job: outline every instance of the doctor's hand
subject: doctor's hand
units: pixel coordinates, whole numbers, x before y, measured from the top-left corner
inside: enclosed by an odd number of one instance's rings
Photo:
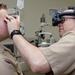
[[[9,34],[10,35],[13,30],[20,30],[20,18],[21,17],[17,16],[12,17],[14,16],[9,16],[7,15],[5,19],[4,19],[7,25],[8,30]]]

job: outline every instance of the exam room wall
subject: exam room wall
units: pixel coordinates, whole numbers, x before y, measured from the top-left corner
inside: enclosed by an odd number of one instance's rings
[[[39,31],[40,27],[40,18],[42,15],[44,13],[46,17],[46,22],[51,24],[49,25],[51,26],[45,26],[45,31],[51,32],[55,38],[56,40],[56,42],[59,38],[58,32],[58,28],[56,27],[52,27],[51,17],[53,16],[49,15],[49,8],[55,8],[61,10],[62,10],[68,6],[75,5],[75,0],[24,0],[24,4],[25,4],[23,9],[21,11],[21,20],[25,25],[25,37],[30,38],[35,38],[35,31]],[[17,0],[0,0],[0,2],[3,2],[7,4],[8,6],[8,8],[13,8],[18,6],[16,6]]]

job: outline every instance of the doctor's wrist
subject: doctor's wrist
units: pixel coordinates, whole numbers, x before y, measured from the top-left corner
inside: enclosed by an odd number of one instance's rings
[[[13,30],[10,35],[11,39],[13,39],[13,36],[16,35],[21,35],[23,34],[19,31],[21,30]]]

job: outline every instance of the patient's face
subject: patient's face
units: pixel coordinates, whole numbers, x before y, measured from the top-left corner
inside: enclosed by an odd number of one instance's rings
[[[1,41],[9,37],[7,28],[6,23],[4,20],[4,17],[5,19],[6,15],[8,15],[8,14],[7,10],[3,9],[1,9],[0,12],[0,41]]]

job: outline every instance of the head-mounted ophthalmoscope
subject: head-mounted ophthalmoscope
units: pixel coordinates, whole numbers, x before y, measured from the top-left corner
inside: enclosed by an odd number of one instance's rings
[[[68,7],[69,10],[72,9],[74,10],[73,12],[56,12],[53,14],[52,21],[52,26],[57,26],[58,24],[63,22],[62,16],[75,16],[75,11],[74,9],[75,9],[75,7]]]

